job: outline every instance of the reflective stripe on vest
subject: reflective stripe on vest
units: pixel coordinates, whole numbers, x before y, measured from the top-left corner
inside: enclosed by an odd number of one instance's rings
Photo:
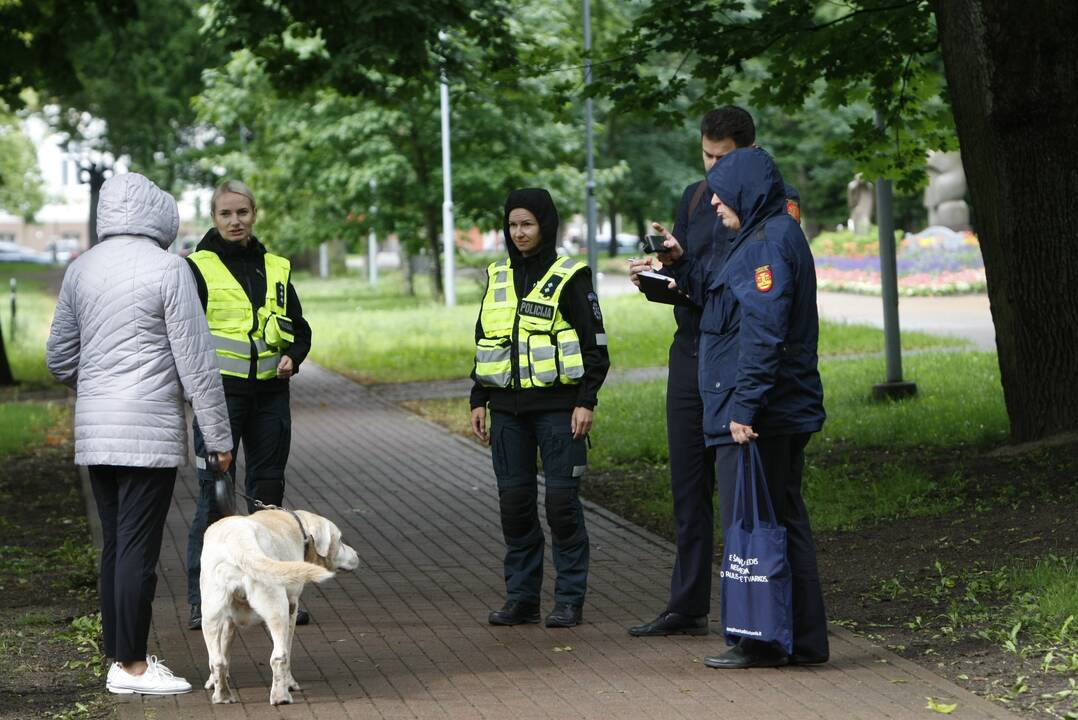
[[[513,270],[509,258],[488,265],[488,282],[480,313],[480,322],[485,336],[477,343],[475,368],[477,380],[484,386],[506,388],[512,386],[513,372],[512,352],[515,346],[518,379],[520,388],[547,387],[557,384],[578,384],[583,376],[584,369],[578,334],[557,310],[561,293],[572,277],[587,265],[569,258],[559,257],[524,299],[518,302],[513,281]]]
[[[273,314],[287,316],[287,289],[290,272],[289,260],[268,253],[264,255],[266,283],[266,295],[263,304],[256,312],[242,287],[215,252],[203,250],[191,254],[189,258],[198,268],[207,288],[207,301],[206,316],[215,345],[219,370],[222,375],[245,378],[250,377],[253,352],[255,359],[255,378],[260,379],[276,378],[276,369],[280,359],[279,351],[268,346],[263,335],[267,318]]]

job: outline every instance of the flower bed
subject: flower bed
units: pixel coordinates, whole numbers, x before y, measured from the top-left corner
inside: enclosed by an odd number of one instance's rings
[[[956,233],[943,228],[931,228],[917,235],[907,235],[898,245],[896,263],[898,278],[898,290],[901,295],[944,295],[982,293],[986,291],[985,271],[976,236],[971,233]],[[880,260],[876,243],[846,241],[838,244],[825,237],[812,242],[815,257],[818,289],[878,295],[881,291]],[[841,246],[843,253],[829,254]]]

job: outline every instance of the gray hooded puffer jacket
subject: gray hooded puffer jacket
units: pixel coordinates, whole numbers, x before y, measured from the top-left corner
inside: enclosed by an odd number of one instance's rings
[[[52,375],[77,391],[75,422],[75,463],[81,465],[113,465],[135,467],[175,467],[186,464],[188,452],[184,399],[189,399],[210,451],[231,451],[232,441],[226,404],[212,339],[190,270],[183,258],[165,251],[176,237],[179,221],[175,200],[141,175],[130,173],[111,177],[101,188],[97,220],[100,243],[76,259],[66,271],[47,344],[47,365]]]

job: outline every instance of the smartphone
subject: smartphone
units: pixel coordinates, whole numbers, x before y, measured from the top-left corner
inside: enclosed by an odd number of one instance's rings
[[[643,252],[648,253],[656,253],[669,252],[671,248],[665,247],[663,243],[665,242],[666,238],[662,235],[647,235],[642,243]]]

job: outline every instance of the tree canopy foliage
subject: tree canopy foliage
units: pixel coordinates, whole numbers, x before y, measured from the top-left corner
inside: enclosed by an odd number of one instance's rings
[[[2,103],[0,103],[0,210],[30,220],[46,201],[35,149],[31,139],[25,135],[16,116],[5,111]]]

